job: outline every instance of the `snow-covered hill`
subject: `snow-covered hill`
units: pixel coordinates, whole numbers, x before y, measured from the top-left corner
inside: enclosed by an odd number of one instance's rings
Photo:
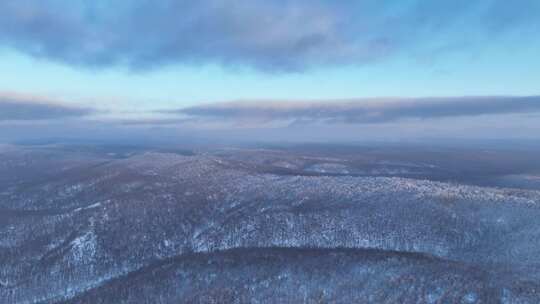
[[[150,298],[169,303],[188,298],[198,302],[251,299],[255,302],[270,295],[276,304],[282,299],[347,303],[351,301],[430,303],[462,301],[489,303],[517,299],[532,303],[540,299],[540,191],[483,187],[400,177],[340,175],[316,175],[297,169],[285,172],[269,170],[273,163],[301,163],[302,159],[275,159],[260,151],[197,154],[192,156],[159,152],[138,153],[124,158],[110,158],[104,155],[58,154],[49,151],[16,153],[10,150],[0,155],[5,170],[0,173],[3,182],[0,193],[0,303],[51,303],[70,300],[87,303],[147,303]],[[270,158],[270,166],[256,158]]]

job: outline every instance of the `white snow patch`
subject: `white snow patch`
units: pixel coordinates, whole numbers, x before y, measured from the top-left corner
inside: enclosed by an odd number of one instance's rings
[[[101,206],[101,202],[100,202],[84,207],[78,208],[73,210],[73,212],[79,212],[85,210],[97,208]]]
[[[83,235],[78,237],[71,242],[72,248],[72,252],[74,257],[77,261],[81,261],[93,258],[96,254],[97,240],[96,236],[93,231],[88,231]]]

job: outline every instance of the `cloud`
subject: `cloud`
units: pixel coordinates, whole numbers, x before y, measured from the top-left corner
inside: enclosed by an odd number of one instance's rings
[[[429,138],[473,138],[478,139],[523,138],[537,140],[540,129],[540,96],[518,97],[394,98],[312,101],[255,101],[233,102],[204,105],[181,109],[155,112],[137,112],[127,116],[123,113],[105,112],[88,108],[69,106],[46,98],[0,93],[0,142],[14,142],[25,140],[69,139],[79,141],[142,142],[146,143],[150,139],[166,143],[171,143],[188,140],[206,144],[218,142],[281,142],[285,141],[296,142],[316,141],[327,142],[356,142],[364,140],[397,140]]]
[[[249,102],[233,102],[193,107],[172,111],[192,118],[210,121],[225,121],[237,124],[243,122],[265,124],[279,122],[286,122],[295,124],[318,123],[335,124],[339,123],[350,124],[374,124],[392,122],[410,119],[430,119],[460,117],[473,117],[483,115],[498,115],[525,113],[540,113],[540,96],[532,96],[528,97],[460,97],[438,98],[408,98],[364,99],[345,101],[290,102],[255,101]]]
[[[190,123],[197,123],[197,121],[192,119],[182,118],[148,118],[144,119],[140,118],[138,119],[124,119],[116,121],[119,125],[128,126],[156,126],[179,125],[184,125]]]
[[[5,121],[22,121],[45,120],[54,120],[70,118],[80,118],[95,113],[95,110],[88,108],[79,107],[64,105],[41,98],[26,96],[22,96],[11,94],[0,94],[0,122]]]
[[[410,0],[389,2],[376,0],[345,1],[315,0],[202,0],[198,1],[178,0],[151,1],[147,0],[114,1],[0,0],[0,47],[13,48],[28,55],[73,65],[80,65],[93,67],[124,66],[139,70],[171,64],[202,64],[211,63],[246,66],[266,71],[298,71],[320,65],[342,65],[371,63],[401,53],[420,49],[428,53],[471,43],[489,43],[511,30],[538,34],[540,15],[540,2],[536,0],[458,0],[450,1]]]

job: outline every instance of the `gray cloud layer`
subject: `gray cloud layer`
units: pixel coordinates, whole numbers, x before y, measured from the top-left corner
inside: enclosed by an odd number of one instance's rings
[[[522,97],[477,97],[390,99],[368,99],[344,101],[294,102],[275,102],[261,101],[224,103],[156,113],[145,113],[139,118],[128,119],[100,116],[103,112],[85,108],[71,107],[30,97],[12,96],[5,94],[0,99],[0,142],[5,141],[11,142],[26,139],[39,140],[51,138],[67,138],[81,140],[109,140],[115,142],[123,142],[127,140],[146,141],[150,138],[167,142],[177,142],[179,136],[208,143],[217,140],[266,141],[346,141],[390,139],[398,140],[420,138],[522,138],[537,139],[540,131],[540,96]]]
[[[529,97],[465,97],[441,98],[391,99],[315,102],[310,103],[288,102],[236,102],[193,107],[174,111],[195,118],[210,120],[237,122],[241,121],[260,122],[282,121],[301,122],[346,123],[358,124],[391,122],[406,119],[427,119],[487,115],[525,113],[540,113],[540,96],[533,96]]]
[[[393,122],[410,119],[428,119],[462,117],[473,117],[483,115],[530,114],[540,114],[540,96],[516,97],[457,97],[435,98],[384,98],[345,100],[311,101],[255,101],[229,102],[196,106],[182,109],[160,111],[153,113],[141,113],[147,118],[119,119],[102,117],[107,123],[128,126],[145,125],[149,126],[186,125],[197,128],[211,125],[225,127],[230,124],[260,126],[277,122],[284,123],[369,124]],[[53,102],[47,99],[9,94],[0,94],[0,121],[60,120],[70,118],[82,118],[105,112],[96,109]]]
[[[94,110],[87,108],[75,107],[52,103],[37,101],[31,98],[4,96],[0,96],[0,121],[16,121],[20,120],[24,121],[33,120],[55,120],[67,118],[82,117],[94,113]]]
[[[14,48],[32,56],[46,58],[69,64],[97,67],[116,65],[125,65],[135,69],[141,69],[175,63],[207,63],[232,64],[279,71],[300,70],[313,66],[333,64],[362,64],[376,61],[404,50],[417,48],[434,53],[473,43],[488,43],[510,31],[518,30],[525,35],[537,35],[540,22],[540,2],[536,0],[454,0],[450,1],[410,0],[403,1],[357,0],[332,1],[328,0],[205,0],[193,1],[183,0],[69,1],[51,0],[2,0],[0,4],[0,46]]]

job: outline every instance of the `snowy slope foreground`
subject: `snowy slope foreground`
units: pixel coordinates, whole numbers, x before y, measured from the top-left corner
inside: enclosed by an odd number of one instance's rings
[[[108,154],[25,149],[11,147],[0,152],[0,303],[267,303],[336,303],[540,303],[540,191],[522,189],[483,187],[452,182],[438,182],[406,175],[413,169],[424,172],[441,169],[435,165],[380,163],[384,166],[394,165],[384,176],[364,174],[347,159],[309,156],[254,150],[208,152],[192,155],[155,151],[112,157]]]

